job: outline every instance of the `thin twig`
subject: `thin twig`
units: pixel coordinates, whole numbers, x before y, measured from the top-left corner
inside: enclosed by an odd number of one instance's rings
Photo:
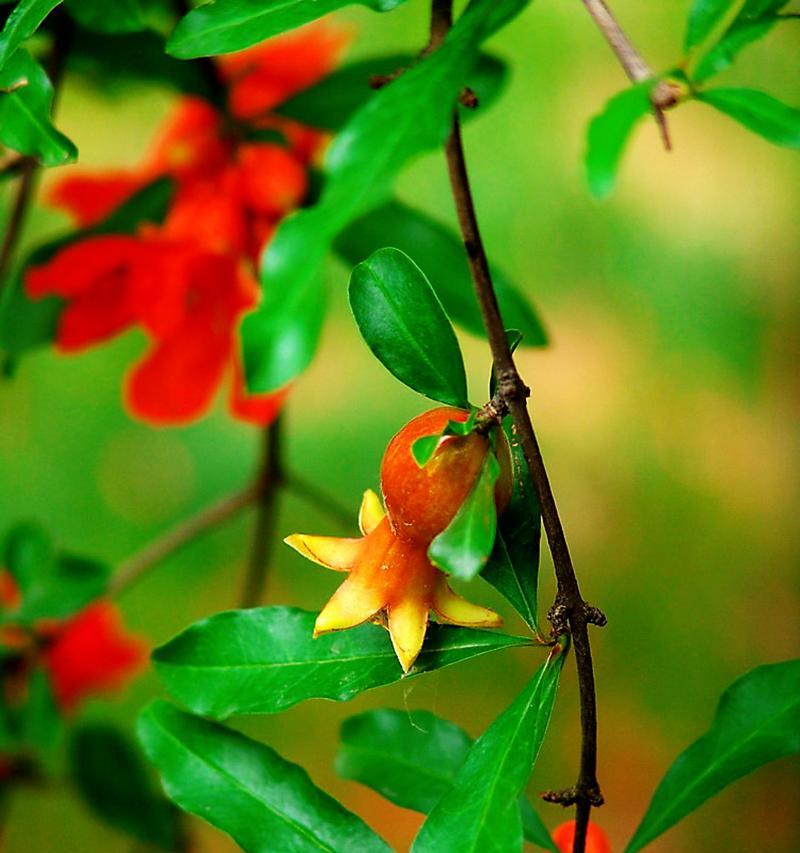
[[[613,51],[629,79],[634,83],[638,83],[655,78],[655,73],[632,43],[617,21],[604,0],[581,0]],[[650,94],[654,116],[666,150],[671,150],[672,146],[664,110],[674,107],[678,102],[678,91],[665,79],[657,83]]]
[[[590,808],[603,802],[596,776],[597,718],[594,676],[587,624],[604,624],[605,617],[582,598],[552,490],[526,403],[529,391],[518,373],[506,336],[477,219],[466,165],[458,115],[454,114],[452,130],[445,147],[451,187],[478,300],[492,353],[497,381],[498,397],[513,417],[514,427],[539,496],[542,518],[555,568],[558,590],[556,602],[550,614],[554,633],[560,633],[568,629],[573,638],[580,695],[581,737],[580,769],[573,800],[577,805],[574,853],[583,853]],[[452,25],[452,0],[432,0],[431,41],[434,46],[439,46]]]
[[[258,494],[258,489],[255,483],[208,506],[194,515],[178,524],[148,544],[138,552],[119,564],[107,588],[107,595],[112,596],[118,595],[139,580],[145,573],[163,560],[172,555],[199,536],[233,517],[256,501]]]
[[[258,511],[245,579],[239,606],[248,608],[257,606],[262,599],[267,575],[267,567],[271,551],[276,520],[277,497],[284,480],[281,450],[281,416],[264,429],[262,459],[256,483]]]
[[[312,482],[293,472],[284,472],[283,484],[285,488],[318,510],[344,529],[350,529],[357,527],[357,515],[350,510],[331,495],[319,488]]]

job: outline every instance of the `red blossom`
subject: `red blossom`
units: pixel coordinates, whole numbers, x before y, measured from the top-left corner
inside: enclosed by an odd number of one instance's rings
[[[335,63],[347,40],[342,31],[320,24],[266,42],[250,50],[219,59],[220,74],[227,84],[232,123],[208,102],[196,97],[183,97],[157,135],[142,165],[134,170],[70,175],[50,189],[49,202],[67,211],[81,227],[98,224],[131,195],[157,177],[170,177],[176,185],[164,223],[140,227],[138,234],[90,236],[59,251],[49,262],[28,271],[24,284],[31,298],[57,295],[66,301],[57,329],[57,347],[63,352],[78,352],[138,325],[152,342],[143,359],[133,368],[126,383],[126,400],[132,414],[154,424],[184,424],[206,413],[224,377],[231,377],[229,408],[236,418],[264,425],[276,417],[288,391],[250,396],[245,390],[238,349],[238,331],[242,316],[256,305],[259,291],[253,274],[259,258],[280,219],[303,202],[308,187],[307,168],[325,136],[268,111],[325,75]],[[235,128],[236,119],[260,128],[274,128],[284,135],[288,145],[249,141],[245,126]]]
[[[58,627],[51,642],[44,652],[42,662],[50,676],[56,701],[63,712],[71,712],[87,696],[117,691],[146,666],[148,649],[143,641],[125,631],[118,610],[112,602],[100,601],[89,606]]]
[[[611,845],[604,831],[596,824],[590,821],[587,827],[585,853],[611,853]],[[552,833],[553,840],[561,853],[572,853],[575,831],[575,821],[571,820],[560,825]]]

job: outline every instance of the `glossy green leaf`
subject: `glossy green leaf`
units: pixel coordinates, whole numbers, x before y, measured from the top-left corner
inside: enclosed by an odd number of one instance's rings
[[[274,853],[278,851],[328,851],[332,853],[389,853],[390,849],[365,823],[316,786],[303,768],[284,759],[270,748],[239,733],[183,712],[166,702],[156,701],[140,715],[137,729],[139,738],[151,760],[161,772],[167,795],[187,812],[197,815],[231,836],[241,848],[249,853]]]
[[[391,11],[405,0],[216,0],[191,11],[180,21],[168,43],[168,53],[183,59],[228,53],[249,47],[265,39],[310,22],[340,8],[356,3],[378,11]]]
[[[427,711],[402,711],[379,709],[348,718],[342,725],[341,744],[336,761],[338,775],[368,786],[396,805],[427,814],[452,788],[472,745],[472,739],[458,726]],[[520,799],[525,839],[556,853],[557,849],[544,825],[527,800]]]
[[[276,113],[317,128],[334,132],[340,131],[352,115],[376,92],[369,84],[372,78],[385,76],[410,67],[418,60],[413,54],[397,54],[369,59],[354,63],[333,72],[318,83],[302,91],[277,108]],[[478,109],[459,108],[465,121],[482,113],[491,106],[501,92],[507,77],[507,67],[503,60],[482,53],[475,68],[468,78],[468,87],[478,96]],[[385,244],[381,243],[362,255],[359,261],[373,250]]]
[[[23,49],[18,49],[8,60],[2,72],[2,80],[9,76],[15,79],[26,79],[26,84],[4,94],[0,94],[0,142],[12,150],[35,157],[47,166],[63,165],[77,158],[77,150],[73,143],[53,126],[50,116],[53,98],[53,88],[45,70]],[[7,88],[0,81],[0,89]]]
[[[76,788],[88,806],[99,819],[142,842],[167,850],[180,850],[181,832],[179,812],[156,788],[138,747],[123,731],[107,723],[88,723],[80,726],[72,732],[68,750],[70,773]]]
[[[221,613],[194,624],[152,654],[156,670],[172,694],[194,712],[221,719],[234,714],[279,712],[309,698],[323,698],[345,701],[368,689],[399,681],[403,675],[385,629],[369,624],[312,638],[316,614],[289,607],[270,607]],[[529,639],[488,631],[433,625],[429,628],[424,647],[409,675],[413,676],[497,650],[532,644]]]
[[[626,849],[626,853],[635,853],[732,782],[752,772],[764,764],[782,757],[800,752],[800,659],[756,668],[736,681],[723,693],[710,729],[679,756],[659,785],[643,819]]]
[[[391,201],[362,216],[340,234],[334,242],[334,249],[351,267],[381,247],[391,245],[411,255],[426,273],[450,320],[470,332],[485,338],[486,333],[476,298],[464,245],[451,229],[426,215],[397,201]],[[546,333],[536,312],[524,296],[500,268],[492,266],[492,274],[501,314],[506,325],[521,330],[525,346],[542,346],[547,344]]]
[[[382,248],[353,268],[349,286],[350,306],[362,336],[374,354],[395,377],[424,396],[460,408],[468,408],[466,375],[458,341],[443,308],[423,272],[406,254],[395,248]]]
[[[413,853],[468,853],[482,851],[516,851],[522,849],[523,833],[518,801],[527,783],[544,738],[552,712],[566,648],[556,647],[522,692],[472,746],[451,790],[438,802],[424,823],[412,846]]]
[[[770,32],[775,24],[782,20],[797,20],[797,18],[781,17],[778,13],[790,0],[747,0],[731,24],[725,31],[717,43],[712,46],[699,62],[692,76],[695,82],[702,82],[727,69],[746,46],[762,38]]]
[[[777,145],[795,149],[800,149],[800,109],[792,108],[767,94],[758,90],[738,88],[721,88],[701,91],[695,95],[697,99],[708,104],[737,121],[748,129]]]
[[[82,26],[88,29],[110,34],[142,31],[147,27],[147,19],[141,0],[114,0],[113,4],[105,0],[66,0],[66,5],[72,17]]]
[[[321,291],[320,267],[336,235],[354,219],[387,195],[394,177],[414,155],[441,144],[449,131],[453,106],[462,87],[477,62],[479,43],[525,6],[529,0],[473,0],[448,35],[444,45],[426,57],[390,85],[372,96],[336,137],[327,153],[323,188],[319,201],[287,218],[278,229],[263,259],[261,274],[264,297],[258,309],[246,317],[242,326],[243,352],[248,388],[253,392],[271,391],[284,385],[308,366],[316,349],[319,327],[316,323],[298,328],[299,318],[287,305],[295,300],[297,292]],[[306,295],[306,304],[319,305],[323,298]]]
[[[738,0],[694,0],[688,16],[685,40],[685,50],[689,50],[703,42],[731,9],[737,4]]]
[[[446,529],[433,540],[428,550],[428,555],[432,563],[440,569],[462,580],[473,580],[486,564],[494,545],[497,527],[497,519],[495,501],[495,485],[500,473],[500,467],[494,452],[490,449],[474,486]]]
[[[432,457],[441,439],[441,434],[424,436],[416,440],[412,445],[412,454],[416,462],[419,467],[424,467]]]
[[[20,0],[8,17],[0,35],[0,69],[4,68],[20,45],[36,31],[47,16],[54,8],[60,4],[61,0]]]
[[[107,233],[132,233],[144,222],[158,223],[163,219],[174,190],[174,183],[168,179],[157,179],[140,190],[110,214],[106,220],[91,228],[74,231],[63,237],[49,241],[33,250],[25,259],[16,273],[10,278],[0,297],[0,346],[11,363],[28,351],[49,344],[55,336],[63,301],[55,296],[39,300],[30,300],[25,293],[23,283],[24,272],[28,267],[47,262],[58,250],[71,243],[93,235]]]
[[[592,119],[588,129],[585,162],[589,186],[592,193],[598,198],[605,198],[613,191],[620,162],[626,146],[636,124],[650,112],[651,106],[649,95],[654,81],[645,81],[619,93],[608,101],[603,111]]]
[[[537,611],[541,528],[540,507],[536,488],[532,480],[518,439],[511,425],[506,423],[504,429],[511,453],[513,482],[512,496],[509,505],[499,517],[497,539],[490,559],[482,574],[483,579],[496,588],[512,605],[534,631],[539,634]]]

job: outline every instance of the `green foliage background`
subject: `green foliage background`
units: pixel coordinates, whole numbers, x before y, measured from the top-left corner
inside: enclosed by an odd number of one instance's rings
[[[797,573],[800,446],[797,424],[800,315],[800,163],[791,151],[774,148],[700,105],[686,105],[669,115],[676,151],[666,156],[651,122],[637,137],[624,163],[617,193],[600,206],[585,187],[581,159],[586,122],[625,81],[579,3],[539,0],[490,47],[513,64],[506,98],[466,130],[476,196],[490,252],[527,289],[546,319],[554,345],[520,354],[521,369],[534,390],[534,412],[585,595],[608,613],[610,627],[594,636],[600,695],[601,777],[608,804],[598,816],[617,847],[629,837],[663,772],[677,753],[706,728],[722,688],[751,667],[796,655],[798,643]],[[157,431],[130,421],[120,406],[123,367],[143,350],[144,340],[133,334],[76,359],[42,352],[25,360],[13,382],[0,382],[0,521],[36,518],[73,551],[117,562],[173,522],[247,480],[255,464],[257,435],[220,412],[190,429]],[[376,486],[380,455],[389,437],[421,404],[372,358],[346,311],[346,269],[331,262],[329,273],[334,310],[319,357],[297,388],[287,414],[287,452],[291,466],[356,509],[362,489]],[[431,708],[477,735],[518,692],[535,664],[531,651],[520,649],[364,695],[348,705],[309,702],[279,716],[247,721],[246,729],[309,769],[314,780],[361,814],[395,846],[407,846],[421,819],[337,778],[332,767],[341,719],[375,705]],[[128,624],[159,644],[195,619],[236,603],[252,521],[248,515],[193,546],[155,571],[122,599]],[[652,846],[653,853],[792,851],[800,842],[793,786],[798,762],[783,760],[732,787]],[[70,80],[61,103],[59,126],[77,143],[86,166],[132,164],[170,104],[166,92],[143,86],[97,94]],[[6,846],[8,853],[40,853],[52,849],[126,851],[129,840],[97,825],[58,785],[14,798]],[[763,87],[789,103],[800,103],[799,28],[786,25],[752,48],[721,82]],[[681,43],[685,4],[617,1],[614,9],[655,68],[670,67]],[[577,701],[570,665],[530,791],[568,784],[574,775]],[[418,1],[384,18],[359,9],[345,14],[359,34],[350,58],[416,48],[425,41]],[[275,543],[268,601],[318,609],[340,580]],[[439,217],[453,221],[442,157],[429,155],[401,177],[400,195]],[[85,714],[128,722],[158,687],[151,673],[115,703],[92,705]],[[287,496],[281,506],[280,532],[339,532],[297,499]],[[485,344],[463,336],[472,389],[484,387],[489,360]],[[64,226],[59,215],[38,210],[26,234],[33,243]],[[197,823],[202,852],[233,849],[225,837]],[[549,561],[543,561],[541,602],[551,598]],[[562,821],[558,807],[538,807],[549,826]],[[502,608],[500,596],[481,583],[484,602]]]

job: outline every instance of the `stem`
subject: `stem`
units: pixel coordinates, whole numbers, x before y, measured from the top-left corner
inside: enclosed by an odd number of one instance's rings
[[[458,115],[454,113],[452,130],[445,147],[452,192],[476,293],[490,345],[497,379],[497,398],[512,415],[516,432],[540,501],[542,519],[554,564],[558,588],[556,602],[549,615],[556,634],[568,629],[573,637],[580,698],[581,736],[580,770],[575,788],[570,793],[570,801],[577,804],[574,853],[584,853],[586,832],[591,806],[603,804],[596,776],[597,716],[594,676],[587,624],[604,624],[605,618],[582,598],[555,500],[526,403],[529,391],[518,373],[506,336],[478,223],[467,170]],[[452,23],[452,0],[432,0],[431,43],[434,48],[440,45]]]
[[[5,287],[15,252],[19,243],[32,199],[40,166],[33,158],[23,157],[13,162],[13,168],[18,168],[20,176],[13,202],[9,219],[0,248],[0,293]],[[60,87],[72,38],[73,28],[69,17],[59,9],[54,14],[58,16],[54,30],[53,41],[47,63],[47,71],[54,91],[53,112],[56,106]]]
[[[653,71],[630,41],[603,0],[582,0],[598,27],[615,54],[630,80],[635,83],[654,77]]]
[[[284,477],[281,453],[281,418],[279,417],[264,430],[262,459],[256,483],[256,499],[258,503],[258,511],[245,580],[239,604],[246,608],[258,606],[263,596],[276,519],[276,511],[278,491],[284,483]]]
[[[255,483],[214,503],[169,530],[119,565],[107,588],[107,595],[114,596],[119,594],[138,580],[150,569],[163,560],[177,552],[194,539],[233,517],[256,500],[258,493]]]

